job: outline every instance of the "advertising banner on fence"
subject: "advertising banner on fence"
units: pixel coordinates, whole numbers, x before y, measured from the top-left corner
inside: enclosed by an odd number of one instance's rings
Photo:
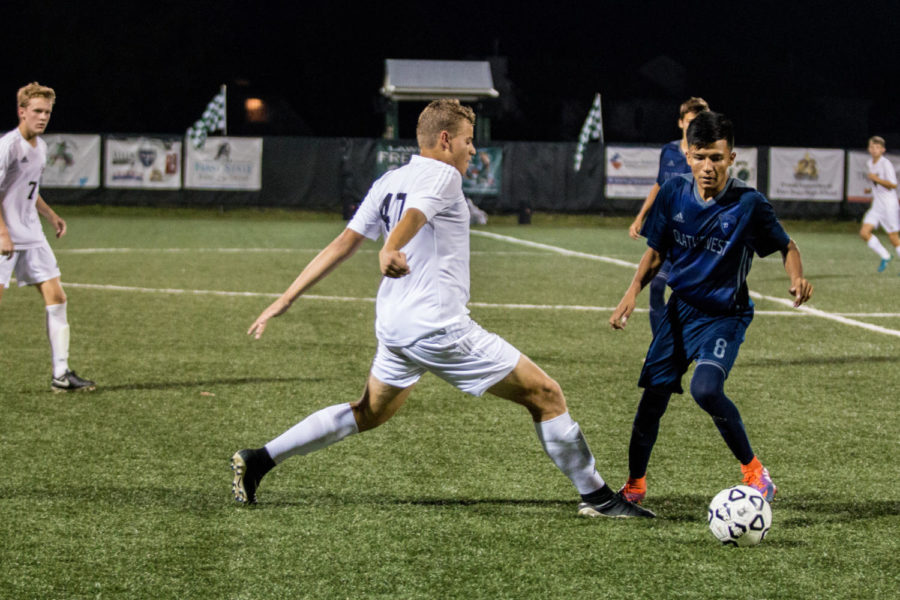
[[[377,178],[389,171],[404,165],[409,162],[411,156],[418,153],[418,146],[414,144],[404,144],[397,142],[379,140],[377,144],[376,155],[376,170],[375,177]]]
[[[464,193],[468,195],[499,195],[501,189],[503,148],[496,147],[478,148],[475,155],[471,159],[462,183]]]
[[[868,172],[866,162],[871,158],[867,151],[849,151],[847,155],[847,172],[846,195],[849,202],[867,203],[873,200],[872,187],[873,183],[868,178]],[[882,157],[889,160],[898,176],[900,182],[900,154],[887,153]]]
[[[735,147],[734,151],[736,155],[733,165],[732,164],[730,175],[742,181],[751,187],[758,189],[758,149],[754,147]]]
[[[779,200],[841,201],[844,193],[844,151],[839,149],[791,148],[774,148],[770,148],[769,176],[769,199]]]
[[[631,147],[610,145],[605,148],[606,170],[606,178],[605,193],[607,198],[645,198],[655,182],[659,168],[660,147]]]
[[[101,137],[96,135],[49,134],[41,136],[47,145],[47,162],[41,180],[42,187],[69,188],[98,188],[100,184],[100,161]]]
[[[131,137],[107,137],[105,147],[105,186],[111,188],[136,188],[179,189],[181,185],[182,140],[174,138]]]
[[[256,191],[261,190],[262,138],[208,137],[202,147],[196,149],[192,143],[185,144],[185,188],[215,190],[249,190]]]

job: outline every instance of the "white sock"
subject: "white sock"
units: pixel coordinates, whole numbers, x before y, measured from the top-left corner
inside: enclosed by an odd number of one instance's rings
[[[900,246],[895,246],[894,249],[898,256],[900,256]]]
[[[51,349],[53,372],[53,377],[61,377],[68,369],[68,359],[70,328],[67,322],[67,303],[46,306],[46,324],[48,337]]]
[[[871,249],[883,259],[889,259],[890,255],[875,235],[872,235],[867,242],[867,246]]]
[[[538,437],[546,453],[556,465],[572,482],[580,494],[588,494],[597,490],[604,486],[605,482],[595,468],[595,460],[577,422],[576,423],[567,412],[559,416],[544,422],[535,423],[535,429]]]
[[[349,402],[324,408],[312,414],[264,446],[273,460],[277,464],[292,456],[299,454],[304,455],[326,447],[358,432],[358,427]]]

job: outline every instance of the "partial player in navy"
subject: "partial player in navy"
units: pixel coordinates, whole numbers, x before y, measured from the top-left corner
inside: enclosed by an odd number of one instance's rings
[[[705,112],[698,115],[687,129],[688,159],[693,175],[681,175],[663,185],[641,233],[646,237],[648,246],[631,284],[610,319],[613,329],[623,329],[642,288],[654,277],[664,259],[672,263],[668,284],[673,291],[648,351],[638,384],[644,391],[635,416],[629,450],[629,477],[621,494],[636,503],[645,498],[647,467],[662,417],[672,393],[682,393],[681,379],[692,362],[697,362],[689,389],[696,402],[710,415],[732,453],[742,464],[743,482],[759,490],[770,501],[777,489],[752,449],[736,405],[724,394],[724,385],[754,313],[746,282],[754,253],[762,257],[781,251],[795,308],[810,299],[813,287],[804,277],[799,250],[777,220],[772,207],[763,195],[727,174],[735,157],[732,123],[719,113]]]
[[[692,97],[680,105],[678,126],[682,133],[681,138],[665,144],[661,151],[657,178],[635,219],[629,227],[629,235],[634,239],[639,239],[642,225],[662,186],[668,181],[683,174],[690,174],[691,170],[687,163],[686,156],[688,148],[686,133],[690,123],[698,114],[709,110],[708,102],[698,97]],[[650,284],[649,313],[651,330],[655,332],[665,310],[665,293],[670,265],[669,261],[665,261],[657,274]]]

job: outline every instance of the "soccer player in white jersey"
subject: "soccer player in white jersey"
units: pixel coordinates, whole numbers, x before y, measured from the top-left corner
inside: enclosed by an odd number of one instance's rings
[[[859,235],[866,243],[881,259],[877,272],[885,270],[892,257],[873,232],[879,225],[885,230],[896,253],[900,256],[900,204],[898,200],[897,187],[898,183],[894,167],[888,159],[883,156],[886,150],[885,140],[879,136],[872,136],[868,142],[868,151],[871,157],[867,162],[868,179],[872,182],[873,201],[870,208],[865,214]]]
[[[17,94],[19,126],[0,138],[0,249],[0,299],[9,284],[14,271],[19,286],[34,285],[43,298],[46,312],[46,323],[52,358],[52,371],[51,388],[55,391],[94,390],[95,382],[78,377],[68,366],[69,338],[69,327],[67,319],[67,298],[62,288],[57,261],[42,230],[39,213],[49,222],[58,238],[66,234],[66,222],[51,209],[40,195],[40,178],[46,162],[46,144],[39,136],[47,127],[55,100],[55,92],[50,88],[34,82],[21,88]]]
[[[310,262],[283,295],[262,312],[247,332],[259,339],[271,318],[283,314],[293,302],[358,249],[365,239],[386,239],[378,257],[383,277],[376,300],[376,353],[362,397],[317,411],[260,448],[240,450],[232,456],[234,498],[237,502],[254,504],[260,479],[274,466],[295,455],[304,455],[385,423],[403,405],[421,375],[429,371],[463,391],[480,397],[485,391],[524,406],[531,414],[539,441],[553,462],[572,481],[582,498],[577,510],[581,516],[652,517],[653,513],[630,502],[610,489],[595,468],[595,460],[577,423],[570,417],[560,386],[527,357],[497,335],[484,330],[468,317],[469,283],[469,214],[462,188],[462,175],[475,151],[473,144],[474,112],[455,100],[438,100],[429,104],[418,117],[417,136],[420,152],[408,164],[381,177],[374,183],[347,228]]]

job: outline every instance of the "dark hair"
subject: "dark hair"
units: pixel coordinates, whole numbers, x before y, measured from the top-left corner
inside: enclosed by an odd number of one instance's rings
[[[694,113],[695,115],[710,110],[708,103],[703,99],[699,97],[692,97],[681,104],[680,109],[679,118],[683,119],[687,113]]]
[[[732,122],[723,114],[711,111],[699,113],[690,124],[687,130],[687,142],[689,147],[706,147],[715,143],[720,140],[725,139],[730,150],[734,147],[734,134]]]

